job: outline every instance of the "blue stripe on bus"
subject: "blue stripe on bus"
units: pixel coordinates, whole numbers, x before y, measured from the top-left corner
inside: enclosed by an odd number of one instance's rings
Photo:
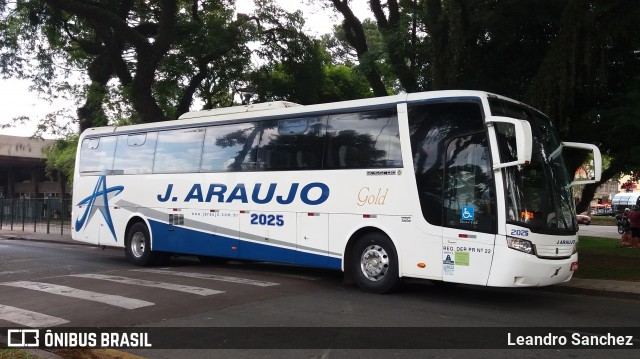
[[[298,265],[341,270],[341,259],[263,244],[240,240],[220,235],[202,232],[181,227],[174,226],[149,219],[153,236],[153,250],[176,253],[222,257],[296,264]],[[236,250],[231,249],[236,246]]]

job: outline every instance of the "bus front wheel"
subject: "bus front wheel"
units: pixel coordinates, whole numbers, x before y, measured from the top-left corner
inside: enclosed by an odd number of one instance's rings
[[[366,292],[379,293],[384,293],[392,291],[397,288],[400,281],[399,276],[397,254],[394,246],[390,239],[385,235],[381,233],[367,233],[357,241],[353,249],[351,261],[352,269],[354,280],[359,287]]]
[[[127,234],[125,245],[125,251],[127,259],[134,264],[138,266],[149,266],[154,264],[157,254],[151,251],[151,244],[149,231],[146,225],[140,221],[131,226]]]

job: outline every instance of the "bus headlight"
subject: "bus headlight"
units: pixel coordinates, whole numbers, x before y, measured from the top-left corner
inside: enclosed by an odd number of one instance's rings
[[[530,241],[518,238],[511,237],[507,237],[507,241],[508,247],[528,254],[534,254],[533,245]]]

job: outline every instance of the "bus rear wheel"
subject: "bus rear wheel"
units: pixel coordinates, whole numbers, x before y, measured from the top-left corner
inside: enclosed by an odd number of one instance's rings
[[[367,233],[357,241],[353,249],[351,261],[353,277],[357,285],[364,291],[374,293],[384,293],[392,291],[400,284],[397,255],[394,245],[386,235],[379,233]]]
[[[158,258],[158,254],[151,251],[151,244],[149,231],[147,226],[141,222],[137,222],[131,226],[127,234],[125,245],[125,251],[127,259],[136,266],[149,266],[154,264]]]

